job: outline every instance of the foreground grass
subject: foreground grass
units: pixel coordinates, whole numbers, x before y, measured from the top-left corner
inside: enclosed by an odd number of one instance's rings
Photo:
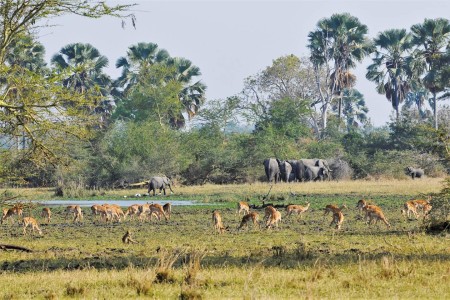
[[[272,191],[276,196],[290,194],[289,198],[274,198],[274,204],[300,203],[311,202],[311,209],[301,218],[283,219],[280,229],[257,229],[235,230],[241,220],[235,213],[235,199],[246,195],[265,194],[268,184],[189,187],[179,187],[176,191],[190,197],[201,199],[223,199],[226,205],[195,207],[174,207],[174,214],[169,222],[148,222],[127,221],[122,223],[106,224],[96,221],[85,208],[85,218],[82,224],[74,224],[64,219],[63,208],[55,208],[52,224],[40,224],[45,236],[24,236],[19,225],[3,224],[0,234],[1,243],[19,245],[34,249],[33,253],[10,251],[1,252],[0,298],[9,299],[37,298],[46,299],[83,298],[87,299],[148,298],[166,299],[202,297],[208,299],[227,298],[231,299],[318,298],[359,298],[441,299],[450,297],[450,239],[448,235],[426,235],[420,230],[421,220],[407,220],[400,215],[400,208],[405,200],[423,193],[439,191],[438,180],[425,181],[382,183],[392,189],[391,193],[381,185],[377,188],[370,182],[339,182],[274,186]],[[368,227],[354,208],[358,199],[365,195],[371,197],[374,202],[382,207],[392,226],[389,230],[383,225]],[[322,208],[327,204],[344,202],[349,206],[342,232],[335,232],[329,225],[332,216],[323,217]],[[219,209],[229,231],[220,236],[213,233],[210,217],[213,209]],[[131,230],[139,244],[125,245],[120,240],[126,230]],[[202,258],[197,266],[191,264],[193,253],[200,253]],[[40,206],[25,212],[39,219]],[[250,197],[254,204],[261,204],[256,197]],[[172,258],[173,266],[163,265]]]

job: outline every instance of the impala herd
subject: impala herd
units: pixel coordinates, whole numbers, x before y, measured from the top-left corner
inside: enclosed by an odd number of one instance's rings
[[[163,217],[166,221],[170,220],[172,209],[170,202],[163,205],[152,203],[148,204],[133,204],[124,212],[121,207],[115,204],[91,205],[91,211],[94,218],[105,223],[112,222],[120,222],[128,217],[132,220],[137,219],[140,221],[151,220],[154,216],[159,222]],[[380,207],[373,204],[368,200],[360,199],[357,204],[356,207],[367,222],[368,225],[377,224],[380,220],[389,228],[391,226]],[[22,218],[23,231],[25,235],[27,227],[31,227],[33,234],[36,230],[42,236],[42,232],[36,219],[32,217],[23,217],[23,204],[19,203],[10,208],[4,208],[1,220],[1,224],[8,219],[14,222],[13,216],[17,216],[18,221]],[[424,200],[410,200],[405,202],[401,212],[405,217],[410,218],[411,214],[417,219],[422,215],[425,219],[432,208],[430,201],[432,199]],[[248,227],[248,223],[252,223],[254,228],[261,227],[258,213],[254,211],[250,211],[250,205],[246,202],[242,201],[237,204],[236,214],[240,217],[243,212],[243,216],[237,230]],[[340,207],[330,204],[325,207],[323,217],[331,213],[332,215],[330,226],[334,226],[335,230],[340,230],[345,219],[343,212],[348,207],[344,204]],[[267,229],[274,228],[278,228],[282,215],[273,205],[267,205],[264,210],[264,216],[262,222]],[[83,218],[83,213],[80,205],[69,205],[64,210],[66,220],[70,215],[72,218],[72,222],[82,222]],[[285,209],[287,218],[294,214],[301,218],[304,213],[308,211],[310,204],[308,201],[304,206],[300,205],[287,205]],[[217,209],[212,213],[212,220],[214,231],[220,234],[224,233],[228,228],[223,225],[221,214]],[[49,207],[42,208],[41,216],[47,223],[51,222],[52,213]]]

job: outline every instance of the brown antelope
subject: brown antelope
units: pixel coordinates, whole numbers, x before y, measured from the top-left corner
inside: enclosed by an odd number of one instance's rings
[[[131,219],[134,219],[134,217],[139,215],[139,207],[142,206],[138,204],[134,204],[130,206],[126,209],[125,216],[127,216],[129,215]]]
[[[259,221],[259,217],[258,213],[254,212],[252,212],[247,214],[243,217],[239,227],[238,226],[238,230],[242,228],[244,226],[248,227],[248,222],[251,221],[253,222],[253,227],[258,226],[259,229],[260,227]]]
[[[287,213],[286,217],[289,217],[294,213],[300,216],[300,220],[301,218],[303,213],[304,213],[309,209],[310,205],[309,201],[308,203],[307,201],[305,206],[297,205],[288,205],[286,208],[286,213]]]
[[[324,216],[331,212],[331,213],[335,214],[333,213],[341,211],[344,209],[348,209],[347,208],[346,204],[344,204],[340,207],[336,206],[337,205],[333,205],[329,204],[331,205],[326,205],[323,216]]]
[[[402,215],[404,215],[409,219],[411,215],[411,212],[416,218],[417,220],[418,216],[418,215],[415,203],[414,204],[414,200],[411,200],[404,203],[404,207],[401,211],[402,213]]]
[[[119,205],[115,204],[103,204],[104,207],[106,207],[108,213],[112,220],[116,219],[119,223],[121,221],[121,217],[125,219],[125,215],[122,209]]]
[[[430,204],[425,204],[423,208],[423,217],[424,219],[428,217],[428,215],[432,208],[432,205]]]
[[[22,221],[23,227],[23,232],[25,236],[26,234],[26,228],[31,225],[33,234],[34,234],[34,231],[37,230],[41,236],[42,234],[42,232],[38,225],[37,221],[32,217],[24,217]]]
[[[340,230],[341,228],[341,226],[344,220],[344,216],[341,210],[339,209],[333,212],[333,218],[331,224],[330,222],[330,226],[334,224],[336,225],[335,228],[336,230]]]
[[[249,214],[250,210],[249,205],[248,203],[244,201],[240,201],[237,206],[237,213],[240,217],[240,213],[243,212],[244,212],[244,215]]]
[[[266,226],[267,228],[271,228],[274,224],[277,229],[278,227],[279,222],[281,222],[281,212],[276,210],[275,211],[273,214],[271,214],[267,222]]]
[[[359,200],[356,207],[358,210],[361,216],[362,212],[363,214],[364,208],[363,210],[364,206],[365,206],[369,204],[369,202],[363,199]]]
[[[78,205],[70,205],[65,208],[66,216],[65,218],[67,219],[68,215],[71,214],[74,216],[73,222],[77,221],[81,222],[83,218],[82,210],[80,206]]]
[[[50,223],[51,217],[51,213],[52,215],[50,208],[46,207],[42,209],[41,217],[42,215],[42,217],[47,219],[47,223]]]
[[[7,209],[3,209],[2,219],[1,220],[1,224],[3,224],[3,223],[6,219],[11,218],[13,224],[14,224],[14,220],[12,217],[17,214],[17,218],[21,217],[23,214],[23,206],[20,204],[16,204],[11,208]]]
[[[323,216],[324,216],[331,212],[333,217],[331,222],[330,225],[331,227],[334,223],[335,225],[335,229],[340,230],[341,228],[341,226],[344,220],[344,216],[342,212],[342,210],[347,208],[348,207],[344,204],[340,207],[339,207],[335,205],[328,205],[325,207]]]
[[[161,215],[164,216],[165,220],[167,221],[168,219],[164,211],[162,206],[159,204],[143,204],[143,205],[139,207],[139,218],[142,219],[142,217],[146,214],[150,215],[150,220],[151,220],[153,215],[157,215],[156,216],[159,222],[161,219]]]
[[[416,210],[421,210],[423,214],[424,218],[426,214],[425,211],[425,207],[430,206],[430,204],[428,200],[425,200],[421,199],[419,200],[410,200],[414,203]]]
[[[225,228],[222,222],[222,219],[220,214],[219,211],[215,210],[212,215],[213,226],[215,231],[216,231],[220,234],[222,234],[224,232]]]
[[[381,220],[385,223],[388,228],[392,227],[391,226],[385,217],[383,212],[380,207],[373,205],[366,205],[365,207],[364,205],[364,210],[366,213],[366,220],[367,218],[369,219],[368,223],[369,225],[372,224],[372,221],[376,221],[373,223],[377,224],[379,220]]]
[[[100,211],[101,209],[101,205],[95,204],[91,206],[91,211],[93,216],[97,216],[100,215],[99,209]]]
[[[169,220],[170,220],[172,208],[172,204],[171,203],[167,203],[163,205],[163,208],[164,212],[167,216]]]
[[[265,212],[263,220],[263,222],[268,222],[268,221],[271,215],[272,216],[277,210],[271,205],[265,207]]]

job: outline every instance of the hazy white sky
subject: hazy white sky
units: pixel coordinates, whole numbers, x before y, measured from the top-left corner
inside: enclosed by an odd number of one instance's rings
[[[117,78],[121,71],[115,68],[115,63],[118,58],[125,55],[128,47],[139,42],[152,42],[169,51],[171,56],[186,57],[202,70],[201,80],[208,86],[207,99],[220,99],[237,94],[242,90],[244,79],[262,70],[271,64],[273,60],[281,56],[292,54],[299,56],[307,56],[307,36],[320,19],[329,17],[334,13],[348,12],[368,26],[370,38],[376,36],[378,32],[393,28],[409,28],[414,24],[421,23],[426,18],[450,18],[450,1],[425,0],[421,1],[371,1],[367,0],[351,1],[336,0],[320,1],[183,1],[131,1],[106,1],[111,4],[118,3],[138,3],[134,9],[137,20],[137,28],[133,29],[130,23],[124,30],[119,20],[112,18],[105,18],[94,20],[73,16],[66,16],[49,21],[57,26],[41,30],[40,40],[46,48],[48,59],[65,45],[77,42],[90,43],[109,59],[110,65],[107,71],[113,78]],[[366,59],[355,71],[358,80],[356,88],[364,94],[369,110],[369,116],[376,127],[385,124],[392,112],[391,105],[383,95],[378,95],[375,90],[375,84],[365,79],[366,68],[372,60]]]

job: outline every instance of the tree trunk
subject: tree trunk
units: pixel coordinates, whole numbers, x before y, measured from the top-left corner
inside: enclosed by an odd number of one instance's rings
[[[434,125],[436,131],[438,128],[437,110],[437,104],[436,93],[433,93],[433,102],[434,118]]]
[[[322,137],[324,137],[326,126],[327,128],[327,117],[328,107],[328,103],[325,103],[322,108],[322,126],[321,131],[322,129],[321,136]]]
[[[338,132],[340,132],[341,126],[342,110],[342,102],[343,94],[342,89],[339,94],[338,107]]]

